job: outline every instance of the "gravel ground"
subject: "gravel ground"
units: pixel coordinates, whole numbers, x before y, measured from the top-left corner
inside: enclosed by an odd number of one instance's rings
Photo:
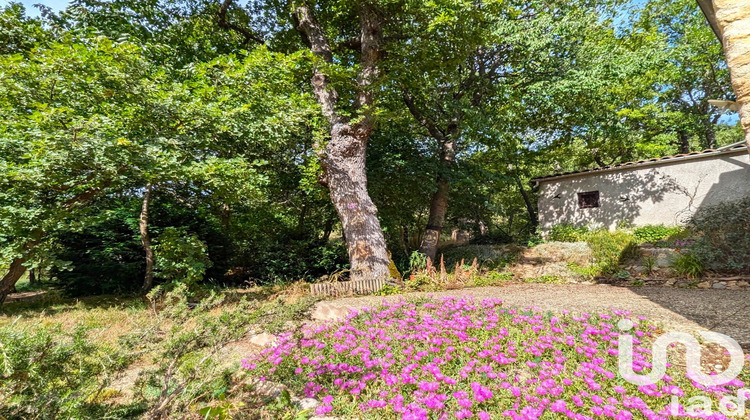
[[[343,298],[319,303],[319,307],[334,309],[343,308],[356,309],[377,305],[384,300],[392,300],[412,296],[472,296],[478,299],[489,298],[501,298],[506,306],[556,311],[568,310],[574,313],[591,312],[607,312],[611,310],[627,310],[635,315],[644,316],[659,323],[667,330],[690,332],[710,330],[728,335],[736,340],[746,349],[750,348],[750,291],[681,289],[665,287],[649,287],[629,288],[604,285],[556,284],[514,284],[509,286],[476,288],[432,293],[414,293],[384,297],[371,296]]]

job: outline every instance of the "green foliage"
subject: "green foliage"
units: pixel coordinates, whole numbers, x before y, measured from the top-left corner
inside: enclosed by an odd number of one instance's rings
[[[60,325],[40,328],[21,327],[11,323],[0,327],[0,416],[10,419],[35,418],[40,419],[75,418],[94,418],[108,411],[108,406],[99,403],[100,395],[104,394],[109,381],[132,360],[132,355],[128,355],[117,348],[95,344],[88,336],[91,329],[81,326],[64,330]],[[123,408],[136,414],[139,407],[133,406],[130,410]]]
[[[633,233],[639,243],[649,243],[653,244],[671,237],[682,234],[685,230],[683,227],[670,227],[662,225],[646,225],[634,229]]]
[[[648,275],[652,274],[656,265],[657,259],[652,256],[647,256],[642,259],[642,263],[645,269],[646,274]]]
[[[595,266],[604,274],[610,274],[618,272],[620,264],[639,256],[640,252],[639,248],[635,241],[635,237],[632,233],[621,231],[596,230],[587,234],[584,238],[592,250]]]
[[[415,272],[423,270],[426,268],[427,262],[428,257],[424,254],[418,251],[413,251],[410,257],[409,262],[410,271]]]
[[[521,248],[511,245],[470,245],[455,246],[442,250],[446,266],[451,267],[462,261],[473,261],[475,258],[480,267],[487,270],[499,270],[511,264],[517,260]]]
[[[258,260],[245,263],[250,272],[250,279],[259,284],[265,284],[291,282],[303,279],[313,280],[323,276],[342,271],[348,268],[348,257],[345,245],[339,242],[322,243],[318,240],[298,240],[277,238],[278,243],[266,243],[270,248],[255,250],[255,255]]]
[[[385,296],[402,294],[403,290],[399,287],[398,286],[390,285],[387,284],[376,293],[376,295],[381,296]]]
[[[161,297],[155,297],[154,306],[164,306],[152,324],[148,325],[144,331],[133,331],[125,340],[133,349],[151,355],[153,366],[141,372],[136,388],[140,390],[139,399],[150,408],[150,415],[156,418],[190,410],[192,404],[210,401],[210,396],[219,394],[232,387],[232,378],[237,369],[239,360],[228,364],[215,355],[227,344],[246,335],[248,325],[262,326],[263,330],[275,333],[289,328],[288,323],[300,323],[316,299],[303,297],[295,302],[287,302],[281,299],[271,300],[267,302],[242,298],[232,305],[225,304],[226,296],[212,291],[205,298],[194,304],[190,301],[192,294],[188,290],[188,286],[183,283]],[[165,334],[154,334],[164,328]]]
[[[708,207],[702,208],[692,217],[689,224],[691,229],[695,232],[697,239],[691,250],[692,255],[702,262],[705,267],[713,270],[732,271],[747,269],[750,265],[750,213],[750,196],[739,200]]]
[[[565,279],[559,276],[555,275],[544,275],[542,276],[536,277],[523,279],[524,282],[529,283],[552,284],[560,284],[565,283]]]
[[[150,295],[151,305],[145,305],[141,299],[125,300],[109,297],[48,301],[41,305],[35,302],[10,304],[3,308],[17,318],[0,315],[0,416],[9,419],[105,418],[118,419],[134,418],[146,412],[149,418],[192,418],[198,411],[202,417],[210,412],[216,418],[230,418],[239,411],[268,416],[268,407],[255,396],[245,394],[241,375],[237,375],[240,360],[247,355],[227,345],[240,340],[246,340],[249,331],[278,333],[296,330],[300,326],[316,300],[302,293],[303,287],[253,289],[252,294],[219,293],[203,288],[189,289],[186,284],[178,284],[169,292],[158,289]],[[137,376],[136,384],[127,384],[129,397],[117,391],[112,383],[125,369],[127,378]],[[65,323],[65,327],[51,322],[38,323],[40,313]],[[146,363],[132,365],[136,359]]]
[[[154,269],[157,276],[162,278],[169,282],[177,282],[189,284],[195,284],[202,279],[211,262],[208,256],[205,244],[194,234],[189,234],[183,230],[175,228],[167,228],[157,239],[154,247],[156,264]]]
[[[513,279],[513,273],[509,272],[497,271],[492,271],[485,273],[472,277],[470,286],[475,287],[500,286],[508,282]]]
[[[588,228],[584,226],[576,226],[568,224],[558,224],[551,227],[548,236],[549,241],[570,242],[577,242],[584,241],[587,233],[588,233]]]
[[[142,283],[145,267],[142,247],[136,237],[132,226],[128,226],[126,222],[129,217],[128,213],[116,212],[117,217],[109,217],[94,221],[79,231],[62,230],[55,235],[55,254],[59,260],[69,262],[69,265],[56,265],[49,271],[54,285],[60,287],[67,295],[75,296],[136,292]]]
[[[671,267],[675,274],[693,279],[699,278],[704,274],[705,269],[703,264],[699,258],[691,253],[680,253],[671,263]]]

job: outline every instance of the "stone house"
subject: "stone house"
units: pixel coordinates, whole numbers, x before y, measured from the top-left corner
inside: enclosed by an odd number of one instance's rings
[[[544,235],[553,225],[565,223],[580,226],[615,228],[620,224],[635,225],[660,224],[671,226],[684,224],[696,210],[702,207],[733,200],[750,195],[750,156],[743,141],[720,148],[614,165],[605,167],[551,175],[531,180],[538,186],[539,196],[538,202],[540,230]]]

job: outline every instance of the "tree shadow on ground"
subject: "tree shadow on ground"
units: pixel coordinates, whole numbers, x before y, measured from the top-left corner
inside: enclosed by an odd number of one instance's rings
[[[735,339],[746,349],[750,349],[750,290],[709,290],[681,289],[666,287],[635,287],[629,289],[634,293],[709,330],[727,335]]]

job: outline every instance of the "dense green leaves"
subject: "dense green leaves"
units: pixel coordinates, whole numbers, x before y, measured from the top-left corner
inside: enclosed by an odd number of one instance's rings
[[[533,233],[535,196],[529,179],[539,175],[732,143],[739,135],[706,100],[732,97],[721,49],[693,2],[656,0],[624,6],[621,2],[501,1],[377,1],[385,38],[377,75],[369,89],[378,95],[372,109],[356,108],[358,59],[358,1],[316,1],[314,10],[332,47],[332,63],[320,63],[297,31],[291,3],[254,1],[245,5],[231,2],[99,1],[78,0],[61,13],[45,12],[40,19],[27,18],[21,6],[12,4],[0,10],[0,230],[0,267],[27,255],[26,266],[40,266],[75,293],[133,290],[143,272],[137,221],[146,184],[153,188],[149,226],[155,244],[162,247],[161,281],[188,275],[169,271],[167,264],[203,265],[193,276],[219,282],[263,282],[318,277],[346,267],[338,218],[320,181],[324,170],[319,155],[331,132],[308,83],[314,66],[322,67],[340,96],[338,111],[355,122],[370,110],[378,121],[368,147],[368,184],[394,258],[404,262],[419,244],[438,177],[452,185],[445,230],[467,229],[485,241],[522,240]],[[445,142],[454,144],[455,160],[445,165]],[[93,269],[99,260],[111,273],[107,282]]]

